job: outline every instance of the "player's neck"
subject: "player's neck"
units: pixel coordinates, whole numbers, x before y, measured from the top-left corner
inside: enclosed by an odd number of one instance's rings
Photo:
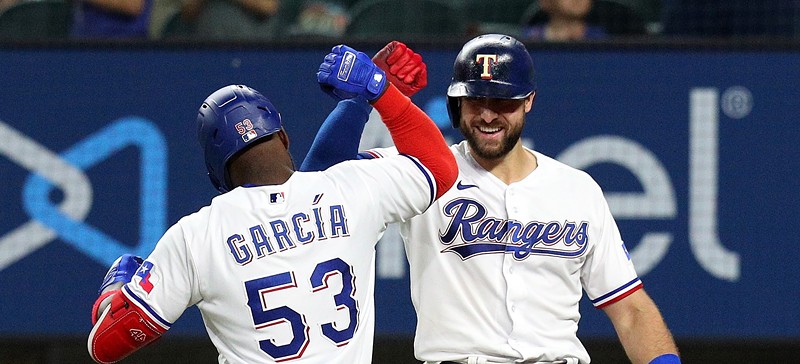
[[[228,171],[231,183],[235,185],[279,185],[285,183],[291,176],[295,170],[293,162],[287,150],[279,143],[273,141],[269,141],[252,146],[240,155],[233,157]]]
[[[518,143],[509,153],[502,157],[494,159],[485,159],[473,154],[473,157],[478,164],[502,181],[507,184],[515,183],[525,178],[538,167],[538,163],[534,154],[522,147],[521,143]]]

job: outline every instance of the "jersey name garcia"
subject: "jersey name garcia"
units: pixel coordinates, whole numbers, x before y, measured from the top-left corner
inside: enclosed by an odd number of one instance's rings
[[[232,234],[226,240],[231,256],[238,265],[245,265],[253,261],[254,257],[259,258],[293,249],[299,245],[310,244],[317,241],[350,236],[346,210],[342,204],[322,207],[315,207],[308,211],[287,214],[288,219],[284,218],[273,219],[268,222],[250,226],[246,232]],[[315,196],[315,201],[319,201],[323,194]]]

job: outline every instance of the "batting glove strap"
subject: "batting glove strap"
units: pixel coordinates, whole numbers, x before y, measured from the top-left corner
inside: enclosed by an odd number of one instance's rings
[[[650,361],[649,364],[680,364],[681,362],[679,357],[675,354],[663,354],[659,356]]]

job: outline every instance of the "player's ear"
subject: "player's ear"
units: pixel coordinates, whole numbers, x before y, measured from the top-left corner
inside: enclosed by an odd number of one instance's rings
[[[525,111],[526,113],[530,111],[534,103],[536,95],[536,94],[535,90],[533,93],[526,98],[525,103]]]
[[[289,144],[290,144],[288,135],[282,127],[281,130],[277,132],[277,134],[284,146],[288,151],[289,148]]]

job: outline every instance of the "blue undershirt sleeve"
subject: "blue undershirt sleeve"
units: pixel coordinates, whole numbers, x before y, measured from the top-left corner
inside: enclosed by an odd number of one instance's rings
[[[359,145],[362,134],[372,108],[365,98],[359,96],[352,99],[346,99],[339,102],[336,107],[328,116],[318,131],[307,155],[301,165],[300,171],[321,171],[343,161],[357,159]]]

